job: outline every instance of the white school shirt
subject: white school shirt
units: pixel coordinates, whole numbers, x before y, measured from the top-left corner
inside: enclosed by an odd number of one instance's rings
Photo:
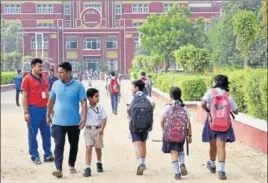
[[[94,109],[92,106],[90,106],[88,107],[88,111],[87,115],[86,126],[100,126],[102,125],[102,121],[108,117],[104,109],[101,105],[97,104]]]
[[[210,90],[206,92],[202,98],[203,101],[204,99],[207,103],[207,108],[210,109],[210,103],[213,96],[212,94],[212,90]],[[235,102],[232,97],[232,96],[229,95],[228,98],[228,100],[230,104],[231,111],[236,111],[238,108],[237,104]],[[218,93],[218,95],[223,95],[226,91],[220,88],[216,88],[216,89]]]
[[[132,102],[134,98],[134,96],[138,95],[139,96],[144,95],[142,91],[138,91],[137,93],[132,96],[128,104],[131,105]],[[150,96],[146,95],[146,97],[150,102],[153,106],[153,102]]]
[[[167,117],[167,113],[170,109],[175,103],[175,101],[171,103],[173,105],[168,104],[163,108],[161,112],[161,116],[165,118]],[[183,107],[187,113],[188,119],[190,119],[190,114],[186,106]]]

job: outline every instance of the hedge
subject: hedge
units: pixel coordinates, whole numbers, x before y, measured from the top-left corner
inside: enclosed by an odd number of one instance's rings
[[[207,90],[212,87],[213,79],[216,74],[224,74],[228,76],[230,84],[229,86],[230,90],[230,94],[233,98],[239,107],[239,111],[258,118],[267,120],[267,69],[250,69],[248,68],[243,70],[237,70],[229,72],[225,70],[221,72],[219,71],[209,74],[205,76],[201,75],[189,75],[173,73],[156,73],[152,74],[152,78],[155,84],[154,88],[155,87],[166,93],[169,93],[169,89],[173,86],[179,86],[182,91],[182,99],[186,101],[200,101],[202,97]]]
[[[13,81],[14,76],[15,78],[16,73],[17,72],[1,72],[1,85],[6,84],[11,84]]]

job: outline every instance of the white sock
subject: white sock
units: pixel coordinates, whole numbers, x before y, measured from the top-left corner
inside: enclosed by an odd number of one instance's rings
[[[102,163],[101,159],[100,161],[97,161],[97,163]]]
[[[142,158],[142,163],[145,164],[145,158]]]
[[[225,166],[225,162],[219,162],[220,170],[220,171],[224,171]]]
[[[213,167],[214,169],[215,165],[215,161],[210,160],[211,167]]]
[[[139,165],[143,164],[143,158],[138,158]]]
[[[180,154],[179,157],[180,166],[181,164],[185,164],[185,155],[184,154]]]
[[[86,165],[85,168],[90,168],[90,165]]]
[[[174,162],[172,162],[173,167],[174,171],[175,174],[179,174],[180,172],[180,167],[178,161]]]

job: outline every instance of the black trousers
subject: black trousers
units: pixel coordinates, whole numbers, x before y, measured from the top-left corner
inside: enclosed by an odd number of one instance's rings
[[[79,126],[65,126],[53,125],[52,128],[52,135],[54,139],[55,145],[55,152],[54,150],[55,157],[55,161],[56,169],[58,170],[62,170],[63,156],[64,152],[65,138],[67,132],[69,143],[70,143],[69,160],[69,165],[70,167],[74,167],[75,166],[76,158],[77,158],[78,146],[80,131]]]
[[[21,90],[16,90],[16,104],[19,104],[19,96],[21,92]]]

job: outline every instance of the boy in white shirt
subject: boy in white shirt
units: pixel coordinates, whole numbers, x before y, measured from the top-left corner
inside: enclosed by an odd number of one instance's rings
[[[87,120],[85,125],[85,129],[84,133],[86,149],[86,168],[85,166],[83,177],[87,177],[91,176],[91,170],[92,150],[94,146],[95,148],[98,162],[97,163],[97,172],[103,172],[103,168],[101,160],[102,156],[102,148],[104,147],[103,140],[103,135],[107,120],[107,115],[104,109],[101,105],[98,104],[99,100],[99,92],[96,88],[91,88],[87,90],[87,97],[89,101],[88,113],[87,114]]]

